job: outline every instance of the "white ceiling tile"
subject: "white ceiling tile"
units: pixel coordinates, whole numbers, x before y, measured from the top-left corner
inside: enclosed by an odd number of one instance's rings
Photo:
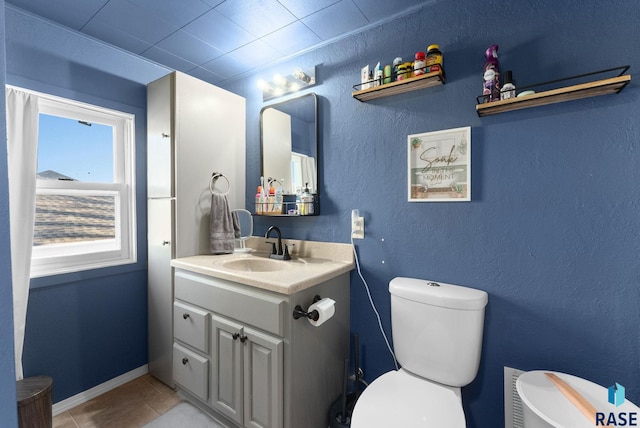
[[[382,20],[403,12],[408,9],[419,7],[421,5],[427,5],[434,2],[436,0],[427,1],[405,0],[395,0],[391,1],[387,0],[352,0],[369,21],[372,22]]]
[[[257,37],[261,37],[287,25],[295,21],[297,18],[276,0],[255,0],[251,1],[241,0],[228,0],[214,9],[239,25],[252,34]]]
[[[140,54],[148,49],[153,45],[129,34],[99,21],[92,21],[84,28],[83,32],[93,37],[101,40],[112,45],[116,46],[133,53]]]
[[[224,52],[208,44],[183,30],[179,30],[158,43],[156,46],[162,49],[198,65],[209,61],[224,54]]]
[[[246,74],[251,67],[263,67],[330,41],[336,41],[376,22],[389,20],[442,0],[174,0],[4,0],[7,6],[20,8],[59,24],[82,32],[107,43],[146,57],[167,67],[184,71],[192,67],[188,74],[206,76],[207,81],[232,78],[239,74]]]
[[[303,50],[320,43],[322,40],[301,22],[297,21],[262,38],[263,41],[284,55],[287,56]]]
[[[213,8],[224,2],[226,0],[202,0],[203,2],[212,8]],[[172,0],[168,0],[170,1]]]
[[[323,40],[328,40],[353,31],[368,24],[369,22],[355,4],[350,0],[343,0],[307,17],[302,19],[302,22]]]
[[[161,1],[155,0],[128,0],[143,9],[161,18],[179,28],[187,24],[211,9],[209,5],[200,0]]]
[[[236,58],[231,54],[227,54],[201,65],[202,68],[213,72],[225,78],[232,78],[245,72],[246,70],[246,64]]]
[[[231,57],[232,56],[243,64],[243,71],[245,72],[272,62],[281,57],[281,54],[261,40],[256,40],[230,53]]]
[[[78,30],[82,28],[90,18],[104,6],[108,0],[87,0],[80,2],[76,0],[58,0],[54,1],[48,0],[12,0],[7,2],[22,9],[66,26],[70,28]]]
[[[88,26],[95,22],[101,23],[123,32],[151,44],[155,44],[177,30],[177,27],[151,13],[143,8],[139,6],[124,0],[111,0],[89,21]]]
[[[299,19],[305,17],[321,10],[331,5],[336,3],[341,0],[277,0]]]
[[[211,11],[200,17],[183,28],[188,32],[209,44],[225,52],[231,51],[256,39],[255,37],[239,26],[215,10]]]
[[[141,55],[151,60],[164,65],[174,70],[185,72],[188,72],[196,67],[197,65],[188,61],[185,59],[159,48],[154,46]]]
[[[201,67],[197,67],[190,71],[189,72],[190,75],[199,79],[210,83],[215,85],[225,80],[225,78],[215,73],[205,69]]]

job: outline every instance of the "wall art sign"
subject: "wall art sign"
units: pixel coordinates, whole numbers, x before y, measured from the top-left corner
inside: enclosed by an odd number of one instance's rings
[[[471,201],[471,127],[459,128],[408,135],[408,202],[446,202]]]

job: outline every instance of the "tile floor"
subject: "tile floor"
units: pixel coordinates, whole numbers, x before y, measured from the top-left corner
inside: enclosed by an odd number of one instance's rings
[[[150,375],[146,374],[58,415],[53,418],[53,428],[137,428],[141,427],[163,414],[181,401],[174,391]]]

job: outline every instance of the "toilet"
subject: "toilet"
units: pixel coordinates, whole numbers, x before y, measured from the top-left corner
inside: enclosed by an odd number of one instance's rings
[[[627,399],[617,406],[609,402],[609,393],[608,389],[585,379],[564,373],[537,370],[523,373],[516,381],[516,389],[521,400],[523,413],[524,428],[592,428],[597,425],[595,420],[591,421],[585,416],[580,411],[547,377],[544,373],[553,373],[583,397],[592,406],[599,412],[602,413],[600,426],[606,426],[605,421],[617,421],[609,426],[637,426],[640,421],[640,409]],[[636,423],[630,423],[630,419]]]
[[[461,387],[470,383],[476,376],[480,360],[485,308],[488,301],[487,293],[480,290],[454,285],[412,278],[399,277],[390,280],[392,331],[396,358],[402,369],[388,372],[373,381],[364,391],[356,403],[351,420],[351,428],[426,427],[466,428],[466,424],[461,395]]]

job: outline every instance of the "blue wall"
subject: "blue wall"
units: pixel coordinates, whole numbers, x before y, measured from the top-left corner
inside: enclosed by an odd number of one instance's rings
[[[15,387],[15,375],[13,325],[13,308],[11,270],[10,247],[9,239],[2,239],[0,243],[0,426],[12,427],[17,425],[17,415]],[[1,102],[0,108],[0,236],[9,237],[8,177],[7,168],[6,133],[6,110],[5,103]],[[0,89],[1,99],[5,99],[6,67],[6,55],[4,43],[0,43]],[[4,40],[4,25],[5,19],[4,0],[0,0],[0,40]]]
[[[502,426],[502,367],[506,365],[524,369],[544,368],[569,372],[607,386],[616,381],[626,386],[628,399],[640,403],[639,267],[640,195],[639,109],[637,85],[633,82],[623,93],[482,118],[474,114],[475,97],[480,91],[484,49],[498,42],[502,70],[512,69],[519,85],[630,63],[632,73],[640,68],[640,39],[635,25],[640,5],[629,0],[612,6],[590,1],[553,1],[521,2],[461,0],[457,2],[437,2],[418,13],[306,54],[297,61],[303,65],[318,64],[320,107],[320,164],[321,216],[292,219],[256,218],[256,234],[263,233],[270,223],[278,224],[286,237],[348,243],[351,208],[359,208],[366,219],[366,240],[356,242],[362,266],[388,330],[390,326],[388,280],[400,275],[464,284],[489,291],[483,357],[478,378],[463,391],[469,427]],[[25,356],[25,374],[53,374],[55,402],[146,363],[146,346],[144,156],[144,84],[166,73],[164,69],[7,7],[7,83],[136,113],[137,133],[139,264],[34,282],[28,316]],[[406,138],[409,134],[472,125],[472,203],[406,203]],[[358,82],[360,66],[411,54],[437,42],[445,54],[446,85],[363,104],[351,98],[351,85]],[[360,334],[364,369],[368,381],[393,368],[360,282],[352,276],[352,330]],[[247,195],[252,195],[259,181],[259,111],[264,105],[251,77],[226,86],[247,98]],[[8,310],[0,312],[0,425],[14,426],[12,372],[12,335]],[[9,247],[7,241],[0,245],[0,304],[3,309],[10,306]],[[8,221],[5,155],[0,153],[0,232],[8,233]]]
[[[146,83],[167,74],[168,70],[13,8],[6,7],[7,83],[26,88],[135,114],[136,136],[137,224],[138,262],[134,264],[32,280],[28,309],[23,360],[25,376],[44,374],[54,377],[53,398],[54,403],[86,390],[147,363],[146,237]],[[3,162],[0,195],[6,204],[6,170]],[[8,230],[8,217],[2,208],[2,228]],[[1,245],[2,262],[8,259],[9,249]],[[4,287],[0,296],[3,307],[10,299],[4,297]],[[0,418],[0,426],[12,426],[4,423]]]
[[[497,42],[502,70],[513,70],[516,84],[525,85],[631,63],[631,74],[640,70],[640,39],[637,28],[640,4],[630,1],[616,2],[615,7],[597,2],[553,1],[520,2],[463,0],[454,2],[438,1],[421,11],[297,58],[303,68],[316,63],[320,85],[313,89],[320,97],[320,217],[287,219],[256,218],[256,235],[264,232],[270,223],[280,226],[285,237],[340,242],[349,242],[351,208],[358,208],[365,217],[366,239],[356,242],[363,270],[386,326],[390,330],[389,280],[397,275],[424,278],[476,287],[489,293],[482,361],[477,379],[462,391],[469,427],[494,427],[503,425],[503,365],[527,370],[541,368],[569,372],[607,386],[617,382],[625,385],[628,399],[640,403],[640,268],[637,260],[640,253],[640,103],[637,85],[632,82],[622,93],[481,118],[475,114],[475,96],[481,93],[484,50]],[[472,126],[472,203],[407,203],[407,134]],[[443,86],[360,104],[351,97],[352,85],[359,82],[360,67],[411,55],[433,43],[440,43],[448,82]],[[360,335],[364,373],[369,381],[393,367],[359,278],[352,274],[351,311],[352,331]],[[270,78],[270,70],[226,86],[247,98],[248,123],[247,195],[252,195],[260,180],[258,112],[264,105],[256,87],[257,78]]]

